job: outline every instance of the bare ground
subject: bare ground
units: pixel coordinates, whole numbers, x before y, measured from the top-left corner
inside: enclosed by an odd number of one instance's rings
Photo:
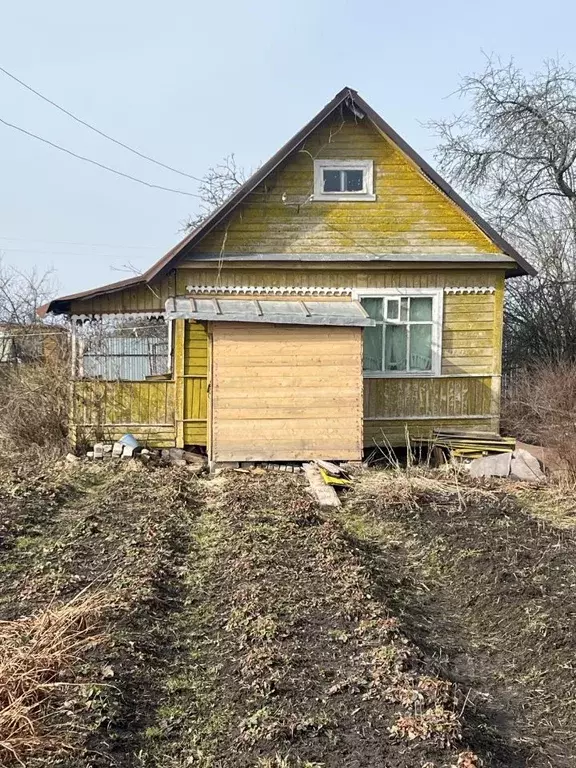
[[[573,765],[574,673],[571,651],[574,645],[573,534],[567,526],[562,531],[523,512],[514,496],[497,489],[456,486],[453,478],[385,472],[363,473],[342,511],[333,516],[320,513],[297,476],[228,473],[211,481],[192,479],[182,470],[58,465],[42,468],[0,467],[0,618],[16,618],[95,586],[109,590],[112,604],[106,615],[107,643],[69,670],[67,679],[80,684],[74,696],[55,694],[50,705],[70,726],[76,748],[69,753],[39,751],[24,757],[28,766],[92,766],[310,768],[354,767],[425,768]]]

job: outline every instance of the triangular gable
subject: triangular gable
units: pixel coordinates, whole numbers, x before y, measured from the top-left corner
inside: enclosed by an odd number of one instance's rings
[[[142,275],[89,291],[59,298],[42,308],[42,314],[51,311],[65,311],[64,307],[72,300],[94,297],[98,295],[152,282],[171,271],[199,245],[204,238],[225,222],[236,209],[294,153],[300,149],[304,143],[325,121],[344,108],[361,119],[367,119],[397,150],[401,152],[416,169],[466,216],[494,246],[516,263],[516,268],[508,271],[508,275],[535,275],[535,269],[470,206],[466,203],[442,177],[395,131],[379,115],[355,90],[347,87],[339,92],[317,115],[299,131],[274,155],[265,163],[219,207],[204,220],[201,225],[184,238],[162,258]]]
[[[209,233],[228,219],[231,214],[267,179],[331,116],[344,107],[357,114],[360,119],[366,118],[436,187],[469,219],[473,222],[492,244],[515,261],[518,266],[512,274],[535,274],[535,270],[524,260],[520,254],[456,193],[454,189],[387,124],[355,91],[349,88],[344,88],[305,126],[254,174],[222,205],[217,209],[196,229],[170,251],[145,274],[146,281],[152,280],[172,269],[185,257],[193,251]]]

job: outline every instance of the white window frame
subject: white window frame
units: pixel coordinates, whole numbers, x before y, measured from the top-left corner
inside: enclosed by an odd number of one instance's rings
[[[364,298],[380,298],[378,299],[405,297],[432,297],[432,358],[431,371],[363,371],[363,378],[429,378],[441,375],[443,307],[444,290],[440,288],[393,288],[375,289],[364,288],[353,290],[353,299],[360,301]]]
[[[314,190],[313,201],[376,201],[376,196],[374,192],[374,164],[372,160],[351,160],[315,159],[314,164]],[[363,174],[363,189],[358,191],[342,192],[325,192],[323,182],[323,170],[353,170],[361,170]]]

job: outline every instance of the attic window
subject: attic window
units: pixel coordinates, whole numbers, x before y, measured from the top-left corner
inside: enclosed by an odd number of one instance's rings
[[[364,200],[362,201],[377,199],[373,192],[373,160],[328,160],[314,160],[314,200],[339,201]]]

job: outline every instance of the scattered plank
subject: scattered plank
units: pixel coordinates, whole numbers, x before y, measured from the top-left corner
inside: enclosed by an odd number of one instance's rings
[[[305,463],[303,466],[305,474],[311,489],[312,493],[322,508],[337,508],[341,506],[341,503],[334,488],[324,482],[319,467],[311,463]]]

